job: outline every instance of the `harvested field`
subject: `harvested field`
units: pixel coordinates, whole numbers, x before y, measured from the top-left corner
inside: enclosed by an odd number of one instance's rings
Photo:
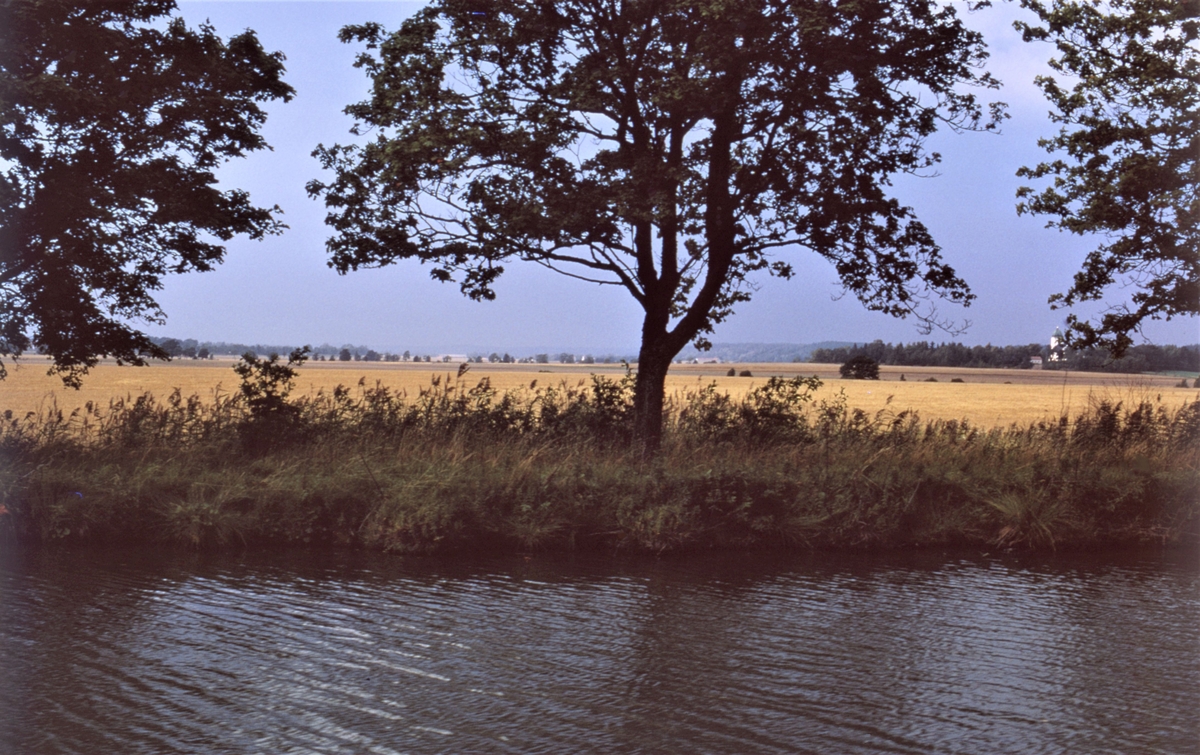
[[[826,382],[815,397],[829,400],[844,390],[849,406],[873,413],[886,407],[892,411],[915,410],[925,419],[966,419],[980,426],[1005,426],[1075,415],[1100,400],[1131,405],[1147,399],[1172,407],[1200,398],[1197,390],[1177,388],[1178,377],[1045,371],[914,367],[882,367],[880,381],[841,380],[836,365],[764,363],[760,364],[675,365],[668,379],[668,394],[679,395],[715,383],[718,391],[738,396],[772,376],[817,375]],[[239,386],[232,359],[185,360],[139,368],[102,363],[85,378],[82,390],[65,389],[57,378],[46,376],[47,361],[38,357],[23,358],[0,385],[0,409],[19,414],[55,405],[68,412],[89,402],[103,406],[110,400],[149,392],[162,398],[177,388],[184,394],[210,398],[216,390],[231,392]],[[295,394],[312,394],[338,385],[381,384],[414,395],[435,376],[455,378],[457,364],[309,362],[300,371]],[[527,388],[535,381],[541,386],[586,382],[593,373],[619,378],[624,372],[622,365],[528,365],[472,364],[463,382],[471,386],[486,376],[499,391]],[[728,369],[749,370],[754,377],[727,377]]]

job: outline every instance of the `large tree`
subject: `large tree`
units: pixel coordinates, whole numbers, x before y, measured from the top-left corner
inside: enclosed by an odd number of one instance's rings
[[[1000,113],[995,109],[990,120],[967,87],[995,85],[981,67],[985,55],[981,38],[964,27],[952,8],[931,0],[440,0],[414,15],[392,34],[373,23],[343,28],[340,39],[367,45],[356,62],[375,82],[371,99],[346,109],[358,122],[354,132],[376,134],[367,144],[318,148],[315,154],[334,178],[309,183],[310,194],[324,197],[335,234],[328,243],[332,266],[342,272],[414,258],[431,264],[434,279],[456,282],[473,299],[493,299],[493,285],[510,259],[534,262],[583,280],[625,288],[645,310],[634,395],[638,429],[649,448],[660,438],[664,382],[671,359],[692,340],[703,348],[705,335],[751,295],[753,272],[791,276],[785,251],[803,249],[830,260],[846,288],[872,310],[931,319],[929,292],[965,304],[972,296],[911,210],[887,195],[889,176],[928,168],[939,159],[922,148],[935,128],[992,128]]]
[[[1039,18],[1040,24],[1017,23],[1026,40],[1052,40],[1059,54],[1049,64],[1067,80],[1041,75],[1036,81],[1055,108],[1050,117],[1062,127],[1056,135],[1039,143],[1058,158],[1018,172],[1028,178],[1053,177],[1053,184],[1038,191],[1028,186],[1020,188],[1018,211],[1052,216],[1051,225],[1079,235],[1098,235],[1104,240],[1089,254],[1068,291],[1050,298],[1055,307],[1102,299],[1115,287],[1133,285],[1129,303],[1115,303],[1094,322],[1069,315],[1068,341],[1079,347],[1103,346],[1119,357],[1145,321],[1200,314],[1200,0],[1021,0]]]
[[[103,355],[134,364],[167,355],[133,325],[138,321],[161,321],[162,313],[152,296],[166,274],[209,270],[223,259],[225,241],[240,233],[255,239],[282,229],[273,209],[256,208],[243,190],[219,190],[213,170],[225,161],[268,146],[258,132],[266,117],[258,103],[292,97],[293,90],[282,81],[283,55],[265,52],[250,30],[223,41],[208,24],[191,30],[173,12],[175,0],[111,0],[91,2],[64,0],[0,0],[0,289],[0,357],[16,356],[33,347],[48,354],[67,385],[78,386],[82,374]]]

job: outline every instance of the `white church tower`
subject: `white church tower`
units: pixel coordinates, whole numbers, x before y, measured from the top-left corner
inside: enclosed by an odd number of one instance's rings
[[[1048,358],[1050,362],[1058,362],[1063,360],[1066,345],[1064,335],[1061,328],[1056,328],[1050,339],[1049,346],[1049,356]]]

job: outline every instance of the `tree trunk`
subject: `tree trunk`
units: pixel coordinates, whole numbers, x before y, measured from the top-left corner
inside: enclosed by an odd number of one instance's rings
[[[663,427],[663,413],[665,389],[665,379],[674,354],[667,346],[665,337],[651,340],[644,337],[639,353],[634,394],[634,415],[636,440],[641,448],[643,456],[653,456],[661,446]]]

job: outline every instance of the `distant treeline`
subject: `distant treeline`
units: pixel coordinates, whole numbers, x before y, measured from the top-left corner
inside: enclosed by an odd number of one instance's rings
[[[456,355],[417,354],[406,350],[402,353],[380,352],[367,346],[350,344],[335,346],[327,343],[311,348],[311,357],[314,361],[419,362],[438,362],[509,363],[548,364],[552,362],[567,364],[615,364],[624,361],[632,361],[633,357],[565,353],[555,354],[542,353],[517,357],[507,353]],[[298,347],[290,345],[274,345],[203,341],[165,337],[150,337],[151,341],[163,348],[172,358],[209,359],[219,355],[240,356],[247,353],[263,356],[274,354],[286,355]]]
[[[842,341],[824,341],[816,343],[805,344],[789,343],[715,343],[706,351],[700,351],[690,346],[685,348],[678,356],[679,361],[687,361],[694,359],[716,358],[723,362],[781,363],[810,361],[810,354],[817,348],[834,348],[854,345],[850,342]]]
[[[272,353],[287,354],[297,347],[288,345],[250,344],[225,342],[199,341],[195,339],[179,339],[167,337],[153,337],[149,339],[173,357],[198,358],[207,358],[217,355],[240,355],[250,352],[259,355],[267,355]]]
[[[1099,349],[1067,350],[1052,361],[1049,346],[1038,344],[1015,346],[968,346],[958,343],[919,342],[894,344],[877,340],[871,343],[846,347],[814,349],[809,358],[812,362],[841,364],[856,356],[865,355],[884,365],[911,366],[1012,368],[1031,368],[1030,357],[1042,357],[1044,368],[1129,373],[1182,371],[1193,372],[1200,371],[1200,345],[1177,346],[1139,345],[1131,347],[1121,359],[1113,360],[1108,352]]]

